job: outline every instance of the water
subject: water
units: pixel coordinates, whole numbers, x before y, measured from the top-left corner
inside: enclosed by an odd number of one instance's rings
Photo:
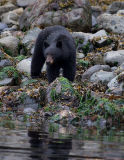
[[[55,124],[49,125],[43,124],[39,126],[23,123],[17,121],[12,123],[5,122],[0,128],[0,160],[101,160],[105,159],[110,160],[124,160],[124,128],[121,128],[118,130],[114,128],[108,129],[101,130],[94,128],[76,128],[72,126],[70,127],[64,127],[60,125]]]

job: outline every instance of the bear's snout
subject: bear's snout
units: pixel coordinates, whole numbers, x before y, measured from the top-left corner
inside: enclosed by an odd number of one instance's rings
[[[46,63],[49,64],[53,64],[54,60],[52,56],[51,55],[47,55],[46,59]]]

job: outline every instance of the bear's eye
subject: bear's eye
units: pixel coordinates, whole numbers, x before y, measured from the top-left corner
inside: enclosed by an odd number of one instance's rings
[[[44,42],[44,46],[45,48],[49,47],[49,45],[45,40]]]
[[[62,41],[58,41],[56,44],[57,49],[58,48],[62,48]]]

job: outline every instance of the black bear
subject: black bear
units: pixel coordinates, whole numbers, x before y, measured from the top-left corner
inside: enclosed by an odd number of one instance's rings
[[[70,33],[62,26],[56,25],[57,26],[53,26],[47,27],[39,33],[38,37],[36,41],[34,52],[32,59],[31,66],[31,77],[34,78],[39,77],[40,75],[41,70],[46,60],[47,68],[47,75],[49,83],[53,82],[59,75],[61,67],[63,70],[63,76],[69,80],[69,81],[73,81],[75,76],[76,68],[76,50],[75,43]]]

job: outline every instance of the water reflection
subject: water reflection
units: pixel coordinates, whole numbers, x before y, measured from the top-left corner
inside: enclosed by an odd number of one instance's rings
[[[33,159],[36,158],[40,160],[58,160],[56,159],[63,160],[68,160],[68,156],[70,151],[72,148],[72,139],[56,139],[48,138],[48,135],[45,135],[45,134],[33,131],[28,131],[28,134],[30,138],[29,142],[30,142],[32,150],[32,153],[30,157]],[[38,152],[36,155],[36,151]]]
[[[47,127],[42,126],[40,129],[36,129],[26,128],[26,126],[25,125],[23,129],[18,127],[14,129],[9,129],[2,127],[0,127],[0,160],[55,160],[90,160],[97,159],[120,160],[124,160],[124,130],[122,130],[118,132],[113,132],[113,134],[109,135],[107,134],[112,132],[113,131],[109,132],[103,134],[102,136],[98,134],[94,129],[92,133],[90,129],[82,129],[82,132],[74,132],[70,131],[74,135],[70,135],[68,131],[69,131],[69,128],[61,127],[63,126],[58,127],[56,131],[54,129],[54,132],[49,132],[51,129],[51,127]],[[110,136],[112,138],[107,138]]]

